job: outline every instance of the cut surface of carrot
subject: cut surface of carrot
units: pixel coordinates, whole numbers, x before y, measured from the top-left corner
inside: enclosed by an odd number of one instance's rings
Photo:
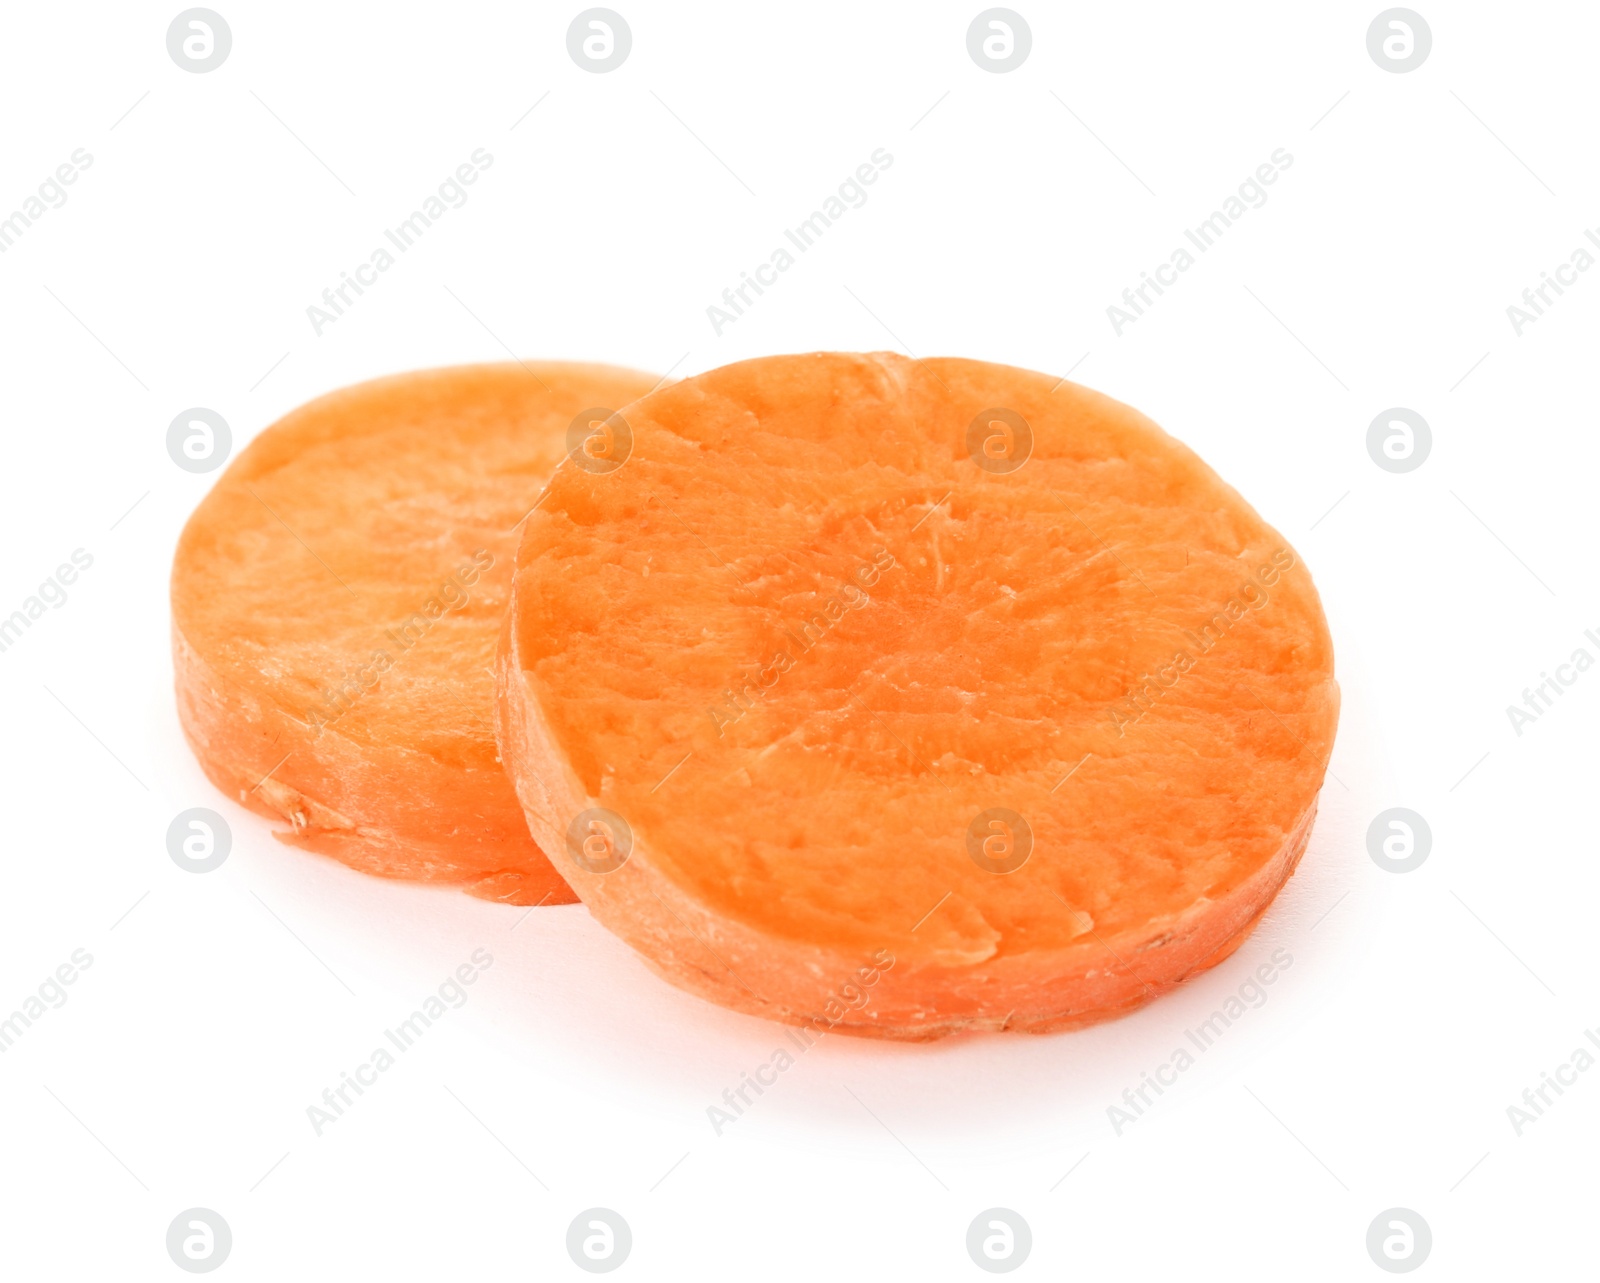
[[[189,520],[178,544],[172,575],[173,642],[178,708],[186,737],[212,782],[246,806],[288,824],[280,838],[376,875],[461,885],[485,898],[528,904],[572,902],[572,893],[532,840],[498,758],[493,732],[494,656],[521,523],[560,461],[618,406],[649,391],[655,377],[604,365],[507,363],[423,371],[359,384],[314,400],[266,429],[230,465]]]
[[[1130,1011],[1227,956],[1244,938],[1302,857],[1334,738],[1338,706],[1330,636],[1309,574],[1289,545],[1195,454],[1136,411],[1090,390],[1034,372],[968,360],[818,353],[740,362],[658,391],[622,410],[632,453],[614,472],[563,469],[524,529],[500,660],[500,745],[533,832],[595,915],[668,980],[728,1008],[883,1038],[927,1039],[965,1030],[1063,1030]]]

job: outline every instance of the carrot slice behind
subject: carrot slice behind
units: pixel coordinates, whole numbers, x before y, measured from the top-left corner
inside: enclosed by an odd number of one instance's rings
[[[494,653],[522,520],[569,449],[573,418],[615,408],[650,390],[654,376],[597,365],[504,363],[425,371],[363,383],[314,400],[266,429],[233,461],[187,523],[175,554],[171,590],[178,709],[186,737],[213,783],[252,809],[288,824],[280,838],[376,875],[462,885],[476,895],[519,903],[570,903],[573,894],[531,838],[498,759],[493,732]]]
[[[621,412],[631,431],[632,457],[608,475],[564,469],[525,529],[501,654],[500,741],[532,830],[597,917],[669,981],[737,1010],[886,1037],[927,1039],[962,1030],[1071,1028],[1134,1009],[1235,949],[1302,856],[1334,737],[1338,703],[1329,633],[1310,576],[1289,545],[1193,453],[1134,410],[1084,388],[1024,370],[955,358],[913,362],[892,354],[817,354],[744,361],[655,392]]]

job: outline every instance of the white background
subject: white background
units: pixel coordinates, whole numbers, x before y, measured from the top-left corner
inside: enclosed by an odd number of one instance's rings
[[[218,3],[234,34],[229,61],[203,76],[175,67],[164,38],[178,5],[9,6],[0,54],[0,217],[81,147],[94,164],[0,259],[0,615],[81,546],[95,564],[0,660],[6,829],[0,913],[0,1015],[81,947],[94,964],[0,1059],[0,1272],[14,1279],[183,1278],[163,1247],[168,1222],[193,1205],[220,1211],[235,1237],[219,1278],[578,1278],[564,1234],[585,1207],[620,1211],[635,1236],[624,1278],[985,1278],[965,1253],[966,1226],[986,1207],[1014,1208],[1034,1232],[1022,1278],[1376,1278],[1366,1227],[1386,1207],[1419,1211],[1435,1238],[1421,1276],[1493,1279],[1591,1271],[1598,1068],[1517,1136],[1506,1110],[1600,1025],[1594,953],[1594,672],[1519,737],[1504,711],[1600,627],[1593,561],[1595,270],[1518,338],[1505,309],[1600,227],[1594,6],[1419,4],[1434,33],[1425,65],[1391,75],[1367,55],[1368,3],[1019,5],[1034,33],[1030,59],[1009,75],[981,71],[965,49],[974,3],[617,4],[633,29],[632,56],[610,75],[580,70],[564,41],[579,5]],[[705,1110],[778,1045],[780,1030],[665,987],[579,906],[533,913],[369,878],[287,848],[208,785],[181,742],[171,696],[166,582],[175,536],[213,478],[182,473],[165,454],[166,425],[186,406],[215,408],[244,440],[312,395],[380,373],[507,356],[605,361],[686,375],[751,355],[822,348],[964,355],[1063,373],[1138,406],[1195,448],[1297,546],[1324,594],[1346,704],[1322,813],[1300,872],[1233,960],[1135,1016],[1079,1034],[969,1038],[915,1048],[828,1037],[720,1137]],[[319,1138],[307,1109],[477,947],[495,959],[469,998]],[[305,311],[477,147],[495,158],[470,195],[320,338]],[[705,311],[878,147],[895,161],[855,209],[720,338]],[[1271,994],[1119,1137],[1106,1111],[1277,947],[1294,960]],[[1153,309],[1118,338],[1105,311],[1278,147],[1294,165]],[[232,857],[205,877],[175,868],[163,837],[176,812],[206,805],[233,825]],[[1419,470],[1391,476],[1366,455],[1367,424],[1391,405],[1423,414],[1435,443]],[[1367,824],[1391,805],[1426,816],[1434,848],[1420,870],[1397,876],[1367,856]]]

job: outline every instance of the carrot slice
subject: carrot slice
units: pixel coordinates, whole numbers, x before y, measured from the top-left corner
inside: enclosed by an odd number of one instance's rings
[[[191,517],[178,544],[172,575],[173,644],[180,723],[211,781],[255,811],[288,822],[281,839],[377,875],[464,885],[472,894],[517,903],[570,903],[572,893],[532,840],[498,759],[493,732],[494,653],[521,521],[574,439],[585,440],[590,423],[652,388],[654,376],[597,365],[505,363],[411,373],[349,387],[304,405],[264,431],[235,459]]]
[[[1335,731],[1338,701],[1329,634],[1310,577],[1286,542],[1188,449],[1129,407],[1050,376],[968,360],[814,353],[741,362],[658,391],[624,409],[632,457],[608,475],[563,468],[521,541],[501,665],[500,744],[534,833],[595,915],[669,981],[729,1008],[863,1034],[923,1040],[963,1030],[1073,1028],[1131,1010],[1228,955],[1259,917],[1303,854]]]

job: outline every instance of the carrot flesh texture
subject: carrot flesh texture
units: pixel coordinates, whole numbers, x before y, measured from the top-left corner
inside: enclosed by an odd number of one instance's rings
[[[180,722],[212,782],[249,808],[287,823],[281,839],[378,875],[458,885],[488,898],[528,904],[572,902],[573,894],[531,837],[498,758],[493,731],[494,655],[521,522],[568,449],[568,424],[585,409],[614,408],[650,390],[655,376],[604,366],[549,363],[510,363],[425,371],[358,384],[306,404],[264,431],[233,461],[192,516],[178,544],[172,575],[173,643]]]
[[[501,658],[501,746],[534,832],[594,914],[672,982],[736,1009],[887,1037],[926,1038],[967,1029],[1071,1028],[1132,1009],[1235,949],[1301,858],[1331,748],[1338,708],[1331,642],[1312,580],[1292,548],[1194,454],[1134,410],[1084,388],[1028,371],[967,360],[816,354],[745,361],[659,391],[623,410],[634,440],[626,465],[605,476],[565,468],[525,529]],[[632,842],[627,862],[610,873],[586,871],[566,844],[573,819],[596,807],[623,818]],[[1027,461],[1006,471],[1004,414],[1016,415],[1009,444]],[[1026,845],[1021,867],[997,872]]]

